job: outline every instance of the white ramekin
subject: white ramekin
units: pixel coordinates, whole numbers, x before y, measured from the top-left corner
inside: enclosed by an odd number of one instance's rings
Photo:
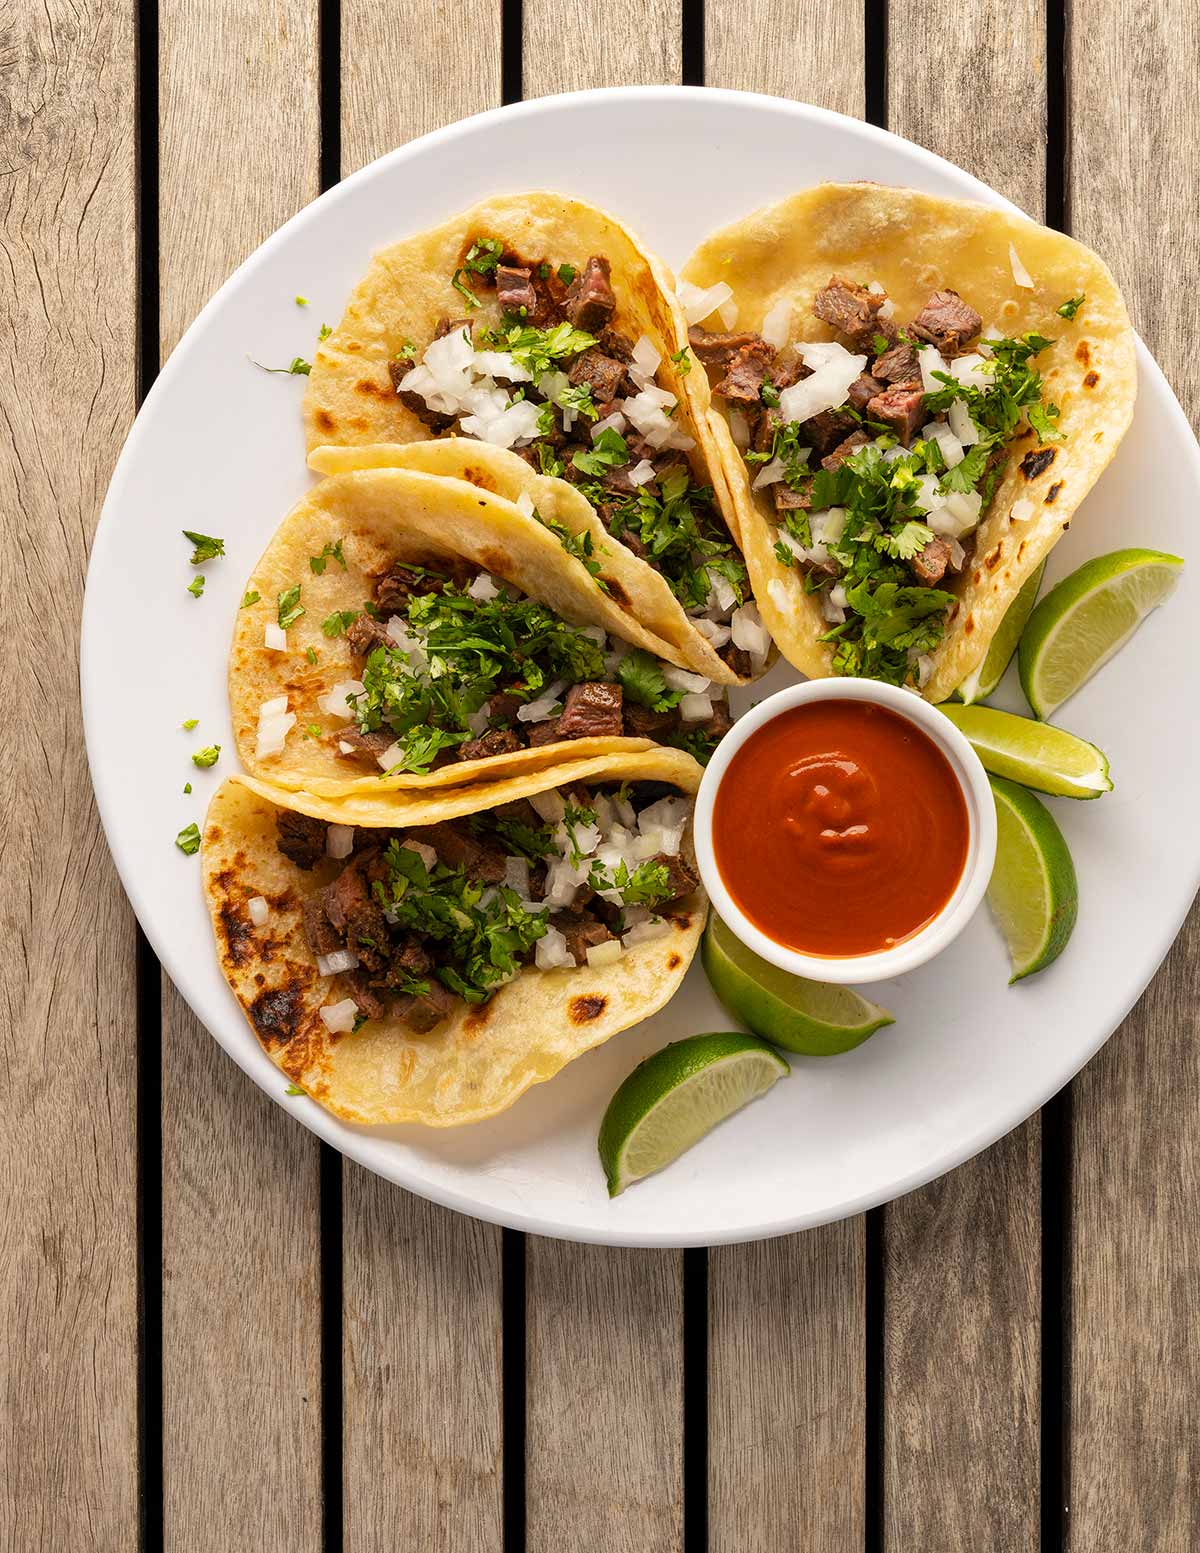
[[[835,677],[803,682],[768,697],[739,718],[720,743],[707,768],[696,799],[693,823],[696,853],[704,885],[719,916],[745,945],[770,963],[797,976],[833,983],[859,983],[887,979],[912,970],[948,947],[980,906],[991,875],[996,850],[996,821],[994,801],[984,768],[965,736],[934,707],[910,691],[869,679]],[[712,839],[712,820],[716,794],[736,753],[754,732],[783,712],[815,701],[840,700],[866,701],[897,713],[926,733],[949,761],[967,807],[969,831],[967,857],[958,884],[941,912],[910,938],[886,950],[853,956],[831,957],[800,953],[773,940],[746,918],[727,890],[716,865]]]

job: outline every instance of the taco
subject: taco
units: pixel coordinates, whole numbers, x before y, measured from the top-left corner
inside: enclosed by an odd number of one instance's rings
[[[707,239],[685,265],[679,289],[718,287],[707,295],[728,298],[722,329],[691,328],[692,348],[714,379],[710,427],[720,445],[743,550],[763,617],[784,656],[807,675],[860,674],[918,686],[930,700],[944,700],[979,665],[1008,606],[1068,526],[1074,512],[1115,452],[1131,418],[1136,390],[1134,339],[1121,295],[1102,260],[1072,239],[1005,212],[908,190],[864,185],[823,185],[759,211]]]
[[[708,385],[703,372],[693,372],[685,321],[672,294],[670,273],[612,217],[581,201],[538,192],[487,200],[434,229],[402,240],[377,253],[337,327],[318,347],[304,398],[307,449],[345,448],[341,460],[315,463],[326,472],[361,466],[378,446],[440,440],[445,446],[419,467],[467,479],[475,471],[507,495],[523,477],[543,476],[538,508],[546,511],[546,480],[571,484],[579,499],[558,493],[571,534],[597,545],[608,535],[645,566],[633,601],[659,635],[685,649],[685,661],[711,678],[729,682],[751,678],[752,666],[739,638],[762,630],[740,553],[722,515],[724,491],[713,487],[720,461],[707,424]]]
[[[667,647],[632,616],[615,580],[608,590],[596,586],[599,562],[566,553],[553,533],[508,502],[464,482],[400,468],[335,475],[312,489],[283,522],[254,571],[236,624],[229,675],[230,701],[239,756],[251,774],[282,787],[331,796],[492,780],[583,756],[674,745],[705,759],[731,723],[722,687],[667,660]]]
[[[295,795],[241,776],[228,780],[213,797],[204,828],[202,873],[223,972],[266,1052],[291,1079],[335,1115],[358,1123],[464,1124],[497,1113],[580,1054],[657,1011],[676,991],[697,946],[706,913],[690,841],[690,812],[701,768],[681,751],[595,757],[492,786],[352,800],[355,821],[340,802],[306,795],[301,813]]]

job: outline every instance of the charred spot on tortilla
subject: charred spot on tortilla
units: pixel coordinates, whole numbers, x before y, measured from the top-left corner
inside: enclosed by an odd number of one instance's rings
[[[1064,482],[1060,480],[1051,485],[1044,499],[1044,504],[1048,505],[1054,503],[1063,487]]]
[[[252,924],[239,908],[225,902],[219,909],[218,915],[227,958],[234,965],[241,966],[249,959],[254,951],[254,930]]]
[[[1019,545],[1016,559],[1018,563],[1022,560],[1027,546],[1027,541],[1022,539]]]
[[[1028,453],[1021,461],[1021,468],[1027,479],[1032,480],[1048,469],[1056,457],[1057,449],[1051,448],[1041,448]]]
[[[994,570],[1001,560],[1002,547],[998,544],[994,549],[985,556],[983,562],[983,566],[989,570]]]
[[[463,1022],[463,1029],[466,1034],[474,1034],[483,1029],[487,1023],[494,1005],[494,1000],[490,1000],[482,1004],[471,1006]]]
[[[1087,373],[1083,379],[1083,386],[1089,389],[1094,388],[1100,380],[1099,375],[1096,371],[1092,370]]]
[[[1082,365],[1087,366],[1090,364],[1090,348],[1087,340],[1080,340],[1076,348],[1075,357]]]
[[[668,957],[667,968],[671,970],[677,969],[682,962],[681,958],[677,953],[673,953]]]
[[[495,492],[495,487],[484,470],[468,465],[463,471],[463,478],[469,483],[483,490]]]
[[[631,608],[632,602],[628,594],[615,578],[601,576],[598,580],[606,589],[615,602],[625,608]]]
[[[686,931],[689,927],[691,923],[691,917],[689,913],[685,912],[680,912],[675,915],[674,920],[676,929],[680,931]]]
[[[506,570],[511,564],[510,557],[504,552],[489,550],[484,550],[481,554],[479,563],[483,569],[497,576],[503,577]]]
[[[336,424],[334,417],[324,408],[320,408],[315,412],[314,421],[318,429],[323,432],[331,433],[335,430]]]
[[[372,397],[389,400],[394,396],[375,382],[369,379],[360,379],[355,385],[355,391],[367,397]]]
[[[568,1006],[570,1020],[576,1024],[583,1024],[599,1018],[603,1013],[607,1005],[607,997],[593,994],[585,994],[572,997]]]
[[[265,1044],[282,1045],[292,1041],[302,1027],[304,1016],[303,1001],[299,989],[293,985],[262,991],[250,1005],[250,1016],[257,1032]]]

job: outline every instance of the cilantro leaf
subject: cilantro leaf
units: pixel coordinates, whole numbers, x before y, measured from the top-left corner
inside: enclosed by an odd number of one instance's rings
[[[311,571],[315,574],[320,575],[324,574],[329,558],[335,559],[345,571],[347,565],[343,552],[343,540],[339,538],[336,542],[327,542],[319,554],[308,558]]]
[[[306,612],[304,606],[300,605],[301,585],[297,583],[279,594],[277,602],[277,619],[279,627],[285,630]]]
[[[329,615],[322,623],[322,630],[325,637],[334,638],[342,635],[358,616],[359,612],[351,610],[345,611],[336,611]]]
[[[209,536],[192,531],[183,530],[183,535],[194,547],[190,560],[192,565],[197,566],[224,555],[225,551],[224,540],[218,537]]]
[[[611,592],[609,582],[600,576],[601,563],[593,557],[593,541],[591,533],[586,529],[579,533],[573,533],[563,523],[545,516],[535,507],[533,517],[554,534],[567,554],[580,562],[602,591],[606,593]]]
[[[243,596],[240,607],[243,608],[249,607],[260,601],[261,595],[257,590],[248,590]]]
[[[193,855],[199,851],[201,843],[201,837],[199,829],[196,823],[192,822],[178,833],[175,839],[175,844],[185,855]]]
[[[288,375],[308,375],[311,371],[311,363],[296,355],[287,367],[275,368],[268,367],[253,358],[249,358],[255,366],[267,373],[276,373]]]
[[[574,453],[572,460],[573,466],[584,473],[602,477],[609,469],[627,464],[630,460],[630,450],[624,438],[613,427],[607,427],[596,440],[590,451],[585,450]]]
[[[577,271],[575,267],[568,263],[564,263],[559,266],[557,273],[559,278],[564,284],[569,286],[575,278]]]
[[[203,574],[198,574],[193,580],[186,590],[190,594],[195,598],[199,598],[203,595],[205,584],[205,578]]]
[[[1074,320],[1086,299],[1085,294],[1081,293],[1066,300],[1055,310],[1057,314],[1065,319]]]
[[[664,712],[678,705],[683,692],[668,689],[660,664],[646,650],[634,649],[616,664],[616,675],[627,698],[655,712]]]
[[[966,450],[962,459],[955,467],[946,469],[940,478],[939,489],[945,492],[973,492],[983,475],[993,447],[987,442],[982,441]]]
[[[185,730],[190,731],[194,729],[198,724],[199,719],[195,718],[191,718],[182,722],[181,727]]]
[[[679,351],[672,353],[670,359],[677,366],[679,377],[685,377],[691,372],[693,360],[689,347],[684,345]]]
[[[902,560],[910,560],[919,555],[934,537],[931,529],[924,523],[912,520],[893,532],[881,533],[876,542],[877,548],[883,553]]]
[[[217,744],[213,744],[193,753],[191,757],[193,765],[199,768],[210,768],[215,765],[219,757],[221,746]]]

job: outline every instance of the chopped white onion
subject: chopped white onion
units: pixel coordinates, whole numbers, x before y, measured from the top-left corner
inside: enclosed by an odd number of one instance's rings
[[[265,926],[269,918],[269,904],[264,896],[256,896],[248,899],[247,906],[248,912],[251,922],[257,927]]]
[[[500,591],[494,578],[485,571],[474,578],[466,590],[469,596],[481,602],[488,601],[497,597]],[[530,512],[532,512],[532,503],[530,503]]]
[[[734,645],[749,652],[757,667],[765,660],[770,648],[770,637],[755,603],[748,602],[733,611],[731,618],[731,634]]]
[[[783,460],[779,458],[774,458],[762,467],[752,483],[752,489],[758,490],[781,481],[785,478],[786,470]]]
[[[813,342],[799,345],[798,351],[806,365],[813,369],[811,376],[783,390],[780,395],[779,407],[784,420],[802,422],[821,412],[844,404],[850,386],[866,367],[867,355],[853,355],[837,342]]]
[[[529,795],[529,801],[543,822],[554,824],[561,820],[565,812],[565,802],[561,794],[554,788],[546,791]]]
[[[616,962],[623,953],[623,945],[619,939],[612,939],[596,945],[589,946],[586,950],[586,957],[589,967],[594,969]]]
[[[760,332],[764,340],[777,350],[781,349],[787,344],[790,334],[793,305],[793,298],[785,296],[778,299],[765,314]]]
[[[939,489],[938,475],[924,474],[917,478],[915,490],[912,499],[918,511],[928,513],[935,511],[943,505],[944,498]]]
[[[710,573],[710,591],[706,604],[709,609],[714,609],[723,614],[733,608],[736,603],[736,594],[729,580],[722,575]]]
[[[698,693],[702,693],[708,690],[712,682],[708,677],[673,666],[664,664],[662,671],[665,683],[672,689]]]
[[[318,707],[329,715],[346,720],[353,718],[354,712],[348,697],[361,695],[364,691],[363,683],[353,679],[336,682],[332,688],[317,700]]]
[[[895,317],[896,309],[896,304],[889,298],[882,303],[877,311],[877,317],[889,320]]]
[[[743,450],[750,444],[750,429],[748,419],[742,411],[735,409],[729,409],[727,413],[730,432],[736,446]]]
[[[567,947],[566,939],[562,932],[552,927],[548,927],[546,932],[535,944],[535,964],[538,969],[547,970],[558,968],[574,967],[575,963],[573,956]]]
[[[926,439],[936,442],[948,468],[953,468],[963,460],[964,454],[963,445],[945,422],[935,421],[927,424],[922,431],[922,436]]]
[[[578,889],[589,877],[590,865],[587,861],[574,866],[564,859],[553,859],[548,865],[546,878],[545,899],[547,906],[554,908],[564,907],[571,903]]]
[[[404,848],[411,851],[418,856],[427,871],[431,871],[437,863],[437,853],[435,848],[407,837],[400,845]]]
[[[259,710],[259,720],[272,718],[280,715],[288,710],[288,699],[287,694],[261,703]]]
[[[338,949],[326,955],[318,956],[317,961],[318,969],[321,975],[333,975],[356,969],[360,963],[357,956],[351,951],[347,949]]]
[[[806,562],[809,558],[809,551],[789,531],[783,528],[778,528],[774,533],[775,540],[791,552],[798,561]]]
[[[264,644],[266,648],[274,651],[287,652],[287,632],[274,622],[265,624],[264,631]]]
[[[934,377],[934,373],[948,374],[948,364],[934,346],[927,344],[918,348],[918,359],[923,389],[927,394],[939,391],[946,386]]]
[[[918,686],[923,688],[928,681],[933,671],[934,661],[932,655],[922,654],[916,658],[917,680]]]
[[[682,720],[686,723],[696,723],[709,721],[713,713],[713,703],[711,697],[705,694],[687,693],[680,700],[679,709]]]
[[[1035,283],[1020,258],[1014,244],[1010,243],[1009,248],[1009,255],[1012,274],[1016,285],[1024,289],[1034,289]]]
[[[844,607],[834,602],[832,594],[823,592],[820,596],[821,613],[825,621],[831,624],[840,624],[844,622],[846,617],[846,612]]]
[[[338,748],[341,754],[348,755],[355,753],[355,746],[344,740],[339,740],[338,744]]]
[[[653,448],[676,448],[687,450],[695,446],[694,441],[666,411],[675,407],[677,401],[675,395],[648,383],[637,395],[626,398],[621,405],[628,420]]]
[[[333,859],[341,859],[349,856],[353,849],[355,828],[353,825],[329,824],[326,835],[326,854]]]
[[[619,410],[614,410],[602,419],[595,422],[590,429],[591,440],[595,442],[605,431],[611,430],[620,434],[625,428],[625,418]]]
[[[472,735],[477,738],[487,731],[490,722],[490,718],[486,703],[471,713],[467,714],[466,720],[468,728]]]
[[[582,857],[589,857],[601,841],[601,831],[598,825],[590,823],[577,823],[569,830],[565,823],[560,821],[555,829],[554,838],[562,855],[576,854]]]
[[[592,627],[579,628],[580,634],[587,637],[592,640],[603,650],[607,641],[607,634],[603,628],[599,626],[590,626]]]
[[[738,320],[739,312],[738,305],[733,300],[725,303],[718,308],[718,315],[725,330],[730,331],[735,328]]]
[[[679,280],[676,285],[677,295],[688,324],[700,324],[722,305],[733,297],[732,288],[724,281],[707,288],[701,288],[685,280]]]
[[[848,607],[848,599],[845,585],[838,583],[829,589],[829,600],[837,608],[844,609]]]
[[[661,354],[655,347],[649,337],[643,334],[632,348],[632,375],[641,387],[646,381],[652,380],[662,360]]]
[[[528,491],[522,490],[518,495],[514,504],[523,515],[531,518],[534,514],[534,503],[532,497]]]
[[[376,757],[378,765],[386,772],[394,766],[401,764],[406,758],[406,751],[402,743],[397,740]]]
[[[558,680],[544,690],[541,696],[520,706],[517,712],[517,719],[523,722],[536,722],[545,721],[556,715],[554,709],[559,703],[559,699],[566,686],[566,680]]]
[[[642,810],[638,817],[637,823],[639,831],[643,833],[652,828],[665,830],[674,829],[682,830],[691,814],[693,805],[691,799],[680,796],[669,795],[652,803]]]
[[[670,931],[670,924],[660,916],[636,923],[623,934],[621,942],[627,950],[640,944],[652,941],[667,935]]]
[[[947,418],[950,429],[964,448],[977,444],[980,439],[980,433],[972,418],[964,401],[956,398],[949,407]]]
[[[1035,505],[1030,499],[1022,497],[1014,501],[1010,509],[1010,516],[1013,522],[1023,522],[1029,519],[1035,512]]]
[[[956,572],[961,571],[965,562],[965,550],[957,538],[951,538],[949,542],[950,554],[949,565],[950,569]]]
[[[260,710],[256,733],[256,758],[262,759],[281,753],[285,745],[287,733],[297,722],[296,714],[286,711],[288,697],[284,696],[263,703]]]
[[[976,351],[954,358],[949,363],[949,372],[956,382],[981,390],[986,390],[994,380],[992,374],[988,372],[984,366],[985,357]]]
[[[344,1033],[352,1031],[358,1016],[358,1008],[354,998],[347,998],[335,1004],[322,1006],[319,1011],[321,1018],[331,1033]]]
[[[731,631],[729,627],[700,616],[693,618],[692,623],[700,634],[704,636],[716,650],[724,646],[731,640]]]
[[[982,495],[978,490],[969,492],[952,492],[945,497],[945,505],[948,511],[960,521],[973,527],[978,521],[982,507]]]
[[[654,479],[656,473],[654,467],[648,459],[643,459],[627,471],[627,477],[630,483],[639,487],[648,483]]]

